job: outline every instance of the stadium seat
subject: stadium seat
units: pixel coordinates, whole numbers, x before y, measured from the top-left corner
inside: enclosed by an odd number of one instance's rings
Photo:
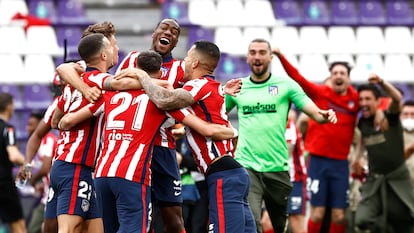
[[[15,130],[15,136],[17,140],[22,140],[26,138],[27,138],[28,135],[26,131],[26,122],[24,122],[23,116],[22,116],[24,112],[22,111],[16,111],[11,118],[9,122],[10,124],[14,126]]]
[[[276,19],[282,20],[288,25],[296,26],[304,24],[303,23],[303,18],[301,9],[298,2],[297,1],[287,0],[282,0],[278,1],[274,1],[273,4],[273,8],[274,14]]]
[[[331,63],[336,62],[343,61],[348,63],[351,67],[353,67],[355,66],[355,62],[353,56],[350,54],[329,54],[327,57],[328,67]]]
[[[68,52],[77,52],[77,47],[82,35],[82,30],[80,27],[74,26],[61,26],[56,28],[57,35],[57,39],[59,47],[62,48],[64,47],[64,42],[65,38],[67,42],[67,48]]]
[[[47,109],[47,108],[52,102],[52,95],[50,90],[48,84],[35,84],[31,85],[25,85],[23,88],[24,103],[24,107],[27,109],[36,110],[42,110]]]
[[[327,53],[328,51],[328,40],[326,31],[324,27],[318,26],[309,26],[305,27],[302,27],[299,31],[299,35],[301,43],[295,46],[300,46],[302,55],[303,54],[310,53]]]
[[[353,26],[358,24],[359,23],[359,19],[357,11],[355,4],[355,1],[349,0],[340,0],[336,1],[331,1],[331,18],[332,24],[337,25],[342,25]]]
[[[373,72],[379,74],[379,75],[383,75],[385,74],[384,67],[384,63],[380,54],[361,54],[356,56],[355,66],[353,70],[351,72],[351,77],[353,82],[356,83],[366,83],[368,79],[368,75]]]
[[[413,64],[409,56],[404,54],[389,54],[391,55],[386,55],[384,59],[384,66],[386,71],[386,75],[387,76],[383,77],[392,82],[411,82],[413,81],[414,73],[414,69]]]
[[[271,69],[272,74],[278,77],[288,77],[288,75],[284,69],[280,61],[277,57],[272,58]],[[294,67],[299,68],[299,65],[298,60],[296,55],[291,54],[287,54],[283,56],[287,57],[286,58]]]
[[[20,14],[27,15],[28,13],[28,7],[25,0],[0,0],[0,25],[6,25],[10,24],[12,20],[11,20],[13,16],[17,13],[22,13]]]
[[[23,101],[22,91],[21,91],[19,86],[16,84],[11,83],[7,84],[2,83],[0,86],[0,92],[4,93],[8,93],[14,96],[14,106],[16,110],[21,110],[24,108]],[[5,77],[7,78],[6,75]]]
[[[246,18],[249,20],[243,20],[246,22],[244,22],[246,26],[264,26],[271,27],[275,25],[276,23],[275,17],[272,8],[271,2],[267,0],[247,0],[245,1],[244,10],[244,18]]]
[[[385,25],[386,23],[386,14],[381,0],[366,0],[364,1],[360,1],[359,4],[360,24],[363,25]]]
[[[381,54],[385,52],[385,41],[383,33],[381,28],[380,27],[370,26],[366,26],[364,27],[360,27],[356,28],[357,52],[360,53],[377,53]]]
[[[246,22],[245,21],[244,6],[242,0],[228,0],[224,1],[218,1],[216,7],[217,11],[217,26],[240,26],[238,27],[244,26]],[[231,9],[231,15],[229,12]]]
[[[0,54],[0,64],[8,64],[4,66],[8,67],[2,70],[2,77],[0,80],[1,83],[22,83],[24,82],[26,77],[26,73],[24,68],[24,64],[21,55],[15,54]]]
[[[413,26],[414,24],[414,19],[412,10],[409,1],[405,0],[395,0],[393,1],[388,1],[387,0],[386,5],[387,25],[394,25]]]
[[[63,51],[59,46],[57,40],[57,36],[55,30],[52,26],[42,26],[32,26],[27,29],[27,54],[46,54],[54,56],[62,55]]]
[[[410,30],[408,27],[398,26],[392,26],[390,27],[386,27],[384,30],[385,43],[386,53],[397,53],[410,54],[414,52],[414,43],[412,35]]]
[[[301,43],[299,36],[299,33],[296,27],[292,26],[288,26],[286,27],[275,27],[272,29],[271,36],[271,42],[272,46],[276,46],[279,47],[284,54],[298,54],[302,52],[301,50],[301,46],[299,46]]]
[[[188,4],[187,2],[175,1],[166,1],[161,5],[161,10],[162,18],[171,18],[175,19],[179,22],[181,26],[190,26],[192,25],[189,19],[188,14]]]
[[[58,20],[60,24],[69,25],[75,25],[79,26],[84,25],[88,25],[89,21],[86,16],[82,1],[80,0],[61,0],[57,2],[58,16]]]
[[[31,0],[33,1],[28,1],[29,13],[30,15],[35,16],[39,18],[46,19],[48,19],[53,23],[57,22],[57,16],[55,2],[54,0]]]
[[[329,78],[329,72],[328,68],[327,63],[324,56],[320,54],[304,54],[299,56],[299,70],[302,75],[309,80],[314,81],[312,82],[322,83],[328,76]]]
[[[26,34],[22,26],[0,26],[0,39],[0,53],[7,54],[26,54],[27,42]]]
[[[216,6],[213,0],[198,0],[194,1],[189,1],[188,10],[189,18],[190,22],[197,25],[206,26],[213,26],[217,25],[217,11]]]
[[[223,83],[227,82],[229,79],[236,78],[240,78],[248,75],[249,73],[249,68],[246,62],[246,60],[244,56],[233,56],[229,54],[223,53],[222,52],[219,63],[217,67],[215,74],[219,82]]]
[[[242,45],[244,44],[242,43],[243,37],[242,31],[240,27],[219,27],[215,29],[215,42],[222,52],[227,53],[234,55],[242,55],[247,53],[247,47]]]
[[[356,47],[357,49],[356,38],[355,33],[353,28],[348,26],[332,26],[327,29],[328,45],[328,53],[336,54],[337,53],[349,54],[353,54],[357,52]]]
[[[264,39],[270,42],[271,38],[271,34],[268,28],[266,27],[245,27],[243,31],[243,46],[245,46],[247,48],[250,42],[254,39],[259,38]]]
[[[46,84],[50,83],[52,79],[55,72],[55,65],[53,60],[51,56],[44,54],[28,54],[25,58],[24,64],[26,76],[24,81],[27,83],[35,83]]]
[[[303,12],[304,18],[303,20],[304,24],[309,25],[328,25],[331,23],[331,19],[329,14],[329,10],[325,2],[326,1],[310,0],[306,0],[304,1],[303,2]]]
[[[215,30],[206,28],[200,27],[189,27],[188,30],[187,47],[189,48],[198,40],[203,40],[214,41],[214,31]]]

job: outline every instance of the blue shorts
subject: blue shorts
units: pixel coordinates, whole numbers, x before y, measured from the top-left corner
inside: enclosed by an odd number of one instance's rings
[[[54,196],[54,191],[52,187],[50,186],[49,186],[47,202],[46,201],[44,217],[47,218],[54,219],[52,218],[57,218],[57,199],[55,194]]]
[[[293,186],[293,187],[288,200],[288,214],[305,214],[306,212],[306,191],[305,187],[304,182],[292,182]]]
[[[311,205],[316,207],[319,206],[327,207],[344,209],[348,207],[349,175],[349,166],[347,160],[336,160],[313,155],[310,155],[307,183],[307,191],[309,192]]]
[[[143,184],[130,181],[122,178],[114,177],[100,177],[95,179],[96,190],[98,203],[101,207],[105,232],[139,232],[146,233],[149,228],[150,199],[151,195],[149,186]]]
[[[182,205],[182,199],[181,190],[182,192],[181,178],[180,174],[175,150],[166,147],[154,146],[152,160],[151,164],[152,194],[153,201],[157,201],[159,206],[168,205]]]
[[[56,216],[64,214],[75,215],[80,216],[85,219],[93,219],[101,217],[97,206],[95,189],[92,177],[92,169],[88,167],[81,165],[69,163],[64,161],[56,160],[52,166],[50,174],[51,187],[52,187],[56,201]]]
[[[209,232],[219,233],[220,232],[231,232],[240,233],[238,232],[251,233],[256,232],[256,227],[254,219],[248,203],[247,198],[249,192],[250,182],[249,176],[245,168],[237,168],[233,169],[211,173],[205,178],[208,185],[209,199]]]

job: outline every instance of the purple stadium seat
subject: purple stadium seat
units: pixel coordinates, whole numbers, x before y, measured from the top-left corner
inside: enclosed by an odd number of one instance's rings
[[[188,39],[187,44],[189,49],[193,44],[194,42],[198,40],[203,40],[214,41],[214,31],[211,29],[204,28],[200,27],[192,27],[188,28]]]
[[[287,0],[281,0],[279,1],[274,1],[273,3],[273,7],[275,18],[279,20],[283,20],[288,25],[300,25],[303,23],[302,12],[300,8],[299,4],[297,1]]]
[[[175,19],[179,22],[181,26],[191,26],[192,24],[189,19],[188,16],[188,6],[187,2],[170,1],[166,1],[166,2],[162,4],[162,10],[161,15],[162,13],[162,18],[171,18]]]
[[[359,23],[359,19],[354,0],[339,0],[337,1],[331,1],[331,19],[333,24],[338,25],[356,25]]]
[[[82,1],[80,0],[59,0],[58,2],[57,0],[58,10],[58,20],[60,24],[67,25],[71,25],[86,26],[90,24],[91,24],[87,18],[84,10]]]
[[[15,111],[15,112],[9,122],[9,123],[13,125],[15,129],[15,135],[17,140],[20,140],[25,139],[28,137],[28,133],[26,131],[26,127],[30,112],[24,111]]]
[[[329,14],[329,10],[325,2],[326,1],[314,0],[304,0],[303,3],[303,12],[304,18],[303,20],[305,25],[329,25],[331,22],[330,16]]]
[[[248,75],[249,73],[249,68],[246,62],[244,57],[236,56],[232,56],[228,54],[222,53],[220,59],[216,72],[216,75],[217,81],[224,83],[233,78],[240,78]]]
[[[48,85],[34,84],[32,85],[26,85],[23,87],[24,105],[25,108],[35,110],[43,110],[47,108],[52,102],[52,95]]]
[[[412,10],[410,4],[407,0],[397,0],[393,1],[386,2],[387,24],[390,25],[401,25],[412,26],[414,23],[414,19]]]
[[[3,93],[8,93],[14,96],[14,106],[16,110],[21,110],[24,108],[23,101],[23,97],[20,89],[18,85],[10,84],[0,84],[0,92]]]
[[[31,15],[35,16],[39,18],[46,18],[50,20],[53,23],[57,21],[56,9],[55,2],[54,0],[31,0],[33,1],[28,1],[29,13]]]
[[[80,27],[74,26],[69,26],[65,27],[61,26],[63,27],[57,27],[57,38],[59,46],[60,47],[64,48],[64,41],[66,38],[67,42],[67,48],[69,52],[75,52],[77,51],[77,47],[82,35],[82,30]]]
[[[386,23],[386,17],[383,4],[382,5],[382,1],[378,0],[365,0],[367,1],[363,1],[359,2],[359,4],[360,24],[365,25],[385,25]]]

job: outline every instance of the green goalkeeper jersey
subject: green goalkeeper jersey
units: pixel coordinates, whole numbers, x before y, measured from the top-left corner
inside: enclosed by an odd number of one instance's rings
[[[299,85],[294,81],[287,77],[276,77],[272,75],[267,81],[260,83],[253,82],[249,77],[243,78],[242,88],[240,93],[235,97],[226,94],[226,108],[228,113],[235,106],[237,106],[238,119],[239,125],[239,134],[237,146],[235,153],[235,159],[245,167],[260,172],[271,172],[288,171],[288,151],[285,136],[288,112],[292,103],[300,110],[310,100]]]

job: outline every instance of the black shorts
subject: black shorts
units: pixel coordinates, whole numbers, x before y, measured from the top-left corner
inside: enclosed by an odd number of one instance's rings
[[[0,180],[0,219],[5,223],[11,223],[24,218],[23,216],[23,212],[20,200],[20,197],[17,191],[17,189],[13,180]]]

